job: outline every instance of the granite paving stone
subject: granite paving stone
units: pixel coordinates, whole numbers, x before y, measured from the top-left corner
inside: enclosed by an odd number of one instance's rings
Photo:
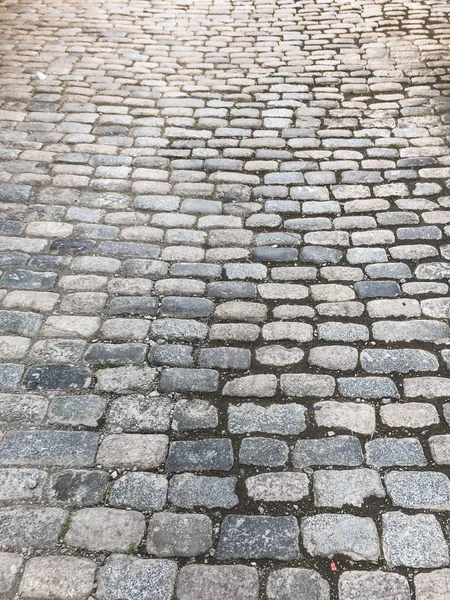
[[[315,515],[301,518],[301,527],[303,544],[308,554],[315,556],[332,557],[336,555],[344,555],[356,561],[372,560],[377,562],[380,552],[380,548],[377,530],[373,521],[367,517],[359,517],[347,514],[340,515],[328,514]]]
[[[57,600],[87,599],[93,590],[96,571],[96,565],[94,561],[82,557],[60,556],[35,557],[27,562],[19,590],[20,594],[25,598],[53,598]]]
[[[340,576],[339,583],[339,596],[340,600],[358,600],[362,598],[366,600],[377,600],[379,597],[387,600],[410,600],[410,588],[407,580],[404,576],[393,573],[383,572],[347,571]]]
[[[307,600],[312,597],[318,600],[329,600],[330,596],[329,589],[329,585],[315,570],[300,568],[286,568],[273,571],[269,576],[267,584],[267,596],[268,600]]]
[[[217,551],[219,559],[257,559],[270,558],[280,560],[293,560],[299,558],[299,528],[295,517],[275,517],[228,515],[223,522]]]
[[[443,531],[440,524],[434,515],[419,513],[408,515],[402,512],[388,512],[383,515],[383,531],[382,535],[384,555],[388,566],[393,567],[400,566],[418,568],[429,568],[447,566],[449,562],[449,554]]]
[[[171,600],[173,596],[177,574],[177,565],[175,561],[164,559],[143,559],[122,554],[112,554],[106,561],[104,565],[99,569],[96,594],[100,600],[120,600],[124,598],[131,600],[139,600],[151,597],[155,600]]]
[[[207,600],[212,595],[218,600],[257,600],[259,595],[259,584],[258,571],[253,567],[241,565],[186,565],[180,571],[177,581],[176,593],[179,600]]]

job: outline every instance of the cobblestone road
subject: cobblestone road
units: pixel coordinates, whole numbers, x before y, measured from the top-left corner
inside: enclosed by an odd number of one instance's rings
[[[444,1],[308,0],[117,0],[111,1],[5,0],[0,11],[0,269],[0,423],[0,595],[57,600],[449,600],[450,397],[450,192],[450,5]]]

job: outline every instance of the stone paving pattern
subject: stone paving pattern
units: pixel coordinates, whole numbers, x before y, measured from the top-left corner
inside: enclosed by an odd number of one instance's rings
[[[0,12],[0,349],[0,596],[56,600],[441,600],[450,599],[449,537],[450,533],[450,294],[450,5],[442,0],[96,0],[4,0]]]

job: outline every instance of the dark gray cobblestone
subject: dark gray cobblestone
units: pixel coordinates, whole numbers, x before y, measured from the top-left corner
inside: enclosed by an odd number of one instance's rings
[[[20,0],[0,8],[0,596],[51,600],[330,600],[449,600],[449,564],[450,360],[450,194],[450,56],[448,8],[441,0],[420,2],[357,0],[345,7],[339,2],[209,0],[96,3]]]

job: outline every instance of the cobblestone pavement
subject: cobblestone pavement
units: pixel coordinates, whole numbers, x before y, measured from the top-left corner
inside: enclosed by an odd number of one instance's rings
[[[0,596],[50,600],[450,600],[449,536],[450,530],[450,325],[450,152],[450,4],[441,0],[144,0],[33,0],[5,0],[0,11],[0,202],[0,390]]]

